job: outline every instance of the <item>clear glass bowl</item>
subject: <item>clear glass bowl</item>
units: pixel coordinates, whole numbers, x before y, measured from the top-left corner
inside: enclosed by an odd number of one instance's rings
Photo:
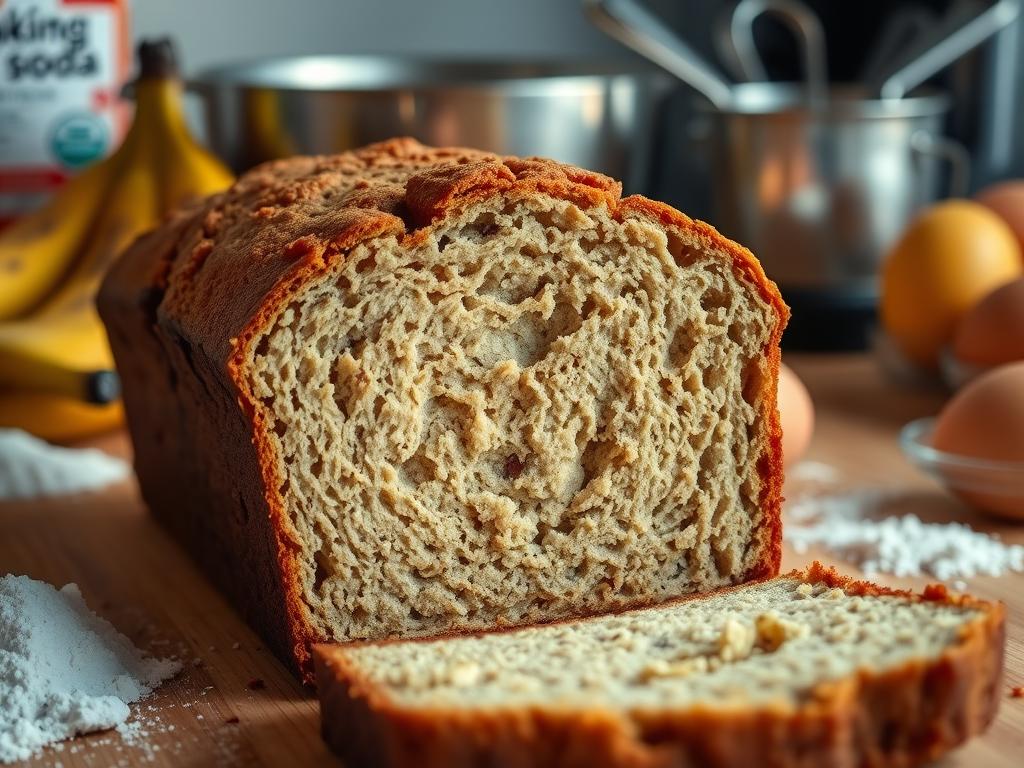
[[[1024,520],[1024,462],[994,461],[948,453],[934,448],[931,443],[935,418],[923,418],[907,424],[901,431],[900,442],[904,454],[919,468],[935,478],[949,490],[971,505],[1002,516]]]

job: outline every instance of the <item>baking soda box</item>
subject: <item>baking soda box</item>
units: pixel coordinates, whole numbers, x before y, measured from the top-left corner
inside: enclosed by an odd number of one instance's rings
[[[118,95],[129,74],[130,50],[128,23],[128,0],[0,0],[0,225],[41,204],[69,175],[110,153],[122,139],[127,115]]]

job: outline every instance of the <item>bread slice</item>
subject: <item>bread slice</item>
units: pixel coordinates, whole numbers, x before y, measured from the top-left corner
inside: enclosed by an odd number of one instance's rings
[[[544,160],[524,160],[397,140],[335,157],[299,158],[267,165],[247,174],[233,188],[136,243],[107,277],[98,300],[121,376],[142,493],[157,517],[194,553],[279,654],[311,673],[310,643],[424,635],[527,624],[630,607],[778,573],[781,464],[775,392],[785,305],[750,253],[669,207],[639,197],[619,198],[620,185],[607,177]]]
[[[937,756],[988,726],[999,704],[1004,640],[1004,608],[930,588],[921,596],[852,581],[816,564],[802,572],[634,612],[500,633],[432,640],[316,646],[316,664],[325,738],[350,766],[453,768],[484,765],[525,767],[696,766],[719,768],[758,766],[908,766]]]

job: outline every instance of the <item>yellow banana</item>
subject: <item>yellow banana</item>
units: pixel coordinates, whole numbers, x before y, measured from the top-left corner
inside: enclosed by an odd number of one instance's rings
[[[10,329],[64,321],[87,312],[95,313],[93,306],[95,295],[103,276],[116,257],[139,235],[159,223],[162,216],[155,159],[157,150],[151,132],[142,130],[137,119],[126,138],[129,162],[124,167],[95,221],[92,239],[80,254],[71,271],[52,296],[30,317],[14,323],[0,324],[0,356]],[[4,378],[0,372],[0,384]]]
[[[91,367],[88,360],[81,366],[71,366],[66,355],[52,355],[48,347],[38,347],[29,343],[31,336],[26,334],[30,338],[24,339],[17,345],[9,345],[0,349],[0,366],[3,370],[5,389],[12,390],[33,391],[72,399],[85,403],[100,405],[112,402],[120,396],[120,386],[118,376],[111,367]],[[79,348],[88,350],[92,348],[90,333]],[[73,333],[64,339],[64,344],[70,346],[74,344]]]
[[[49,203],[39,210],[20,219],[0,234],[0,321],[16,317],[35,307],[67,271],[80,251],[106,195],[124,160],[124,154],[119,152],[85,170],[67,183]]]
[[[117,255],[138,235],[156,225],[164,214],[191,199],[223,189],[234,180],[229,171],[194,141],[187,129],[181,103],[181,86],[173,71],[168,47],[142,49],[143,74],[136,84],[136,116],[117,156],[120,160],[118,172],[94,214],[90,235],[56,289],[30,316],[0,324],[0,426],[21,426],[49,439],[69,439],[113,426],[121,413],[119,407],[85,405],[87,398],[97,402],[109,397],[113,364],[104,330],[93,305],[101,279]],[[32,414],[20,413],[11,402],[35,409]],[[156,69],[147,73],[147,56]],[[57,430],[60,419],[72,422]]]
[[[140,116],[154,135],[156,144],[160,149],[157,159],[157,171],[160,183],[162,209],[168,212],[224,189],[233,184],[234,176],[226,166],[197,142],[189,131],[182,106],[181,83],[176,79],[166,78],[139,82],[138,93],[139,101],[145,100],[147,107]]]
[[[254,148],[253,156],[262,159],[274,159],[288,157],[297,153],[294,140],[290,137],[282,119],[282,98],[279,92],[269,90],[253,89],[246,95],[244,120],[249,129]],[[336,147],[358,146],[353,129],[347,121],[341,121],[333,140]]]
[[[116,428],[123,421],[123,410],[121,400],[102,406],[91,405],[70,398],[53,396],[36,392],[0,392],[0,426],[22,429],[51,442],[69,442]]]
[[[0,397],[29,392],[41,395],[65,392],[75,375],[86,380],[114,369],[104,329],[95,310],[94,297],[103,274],[117,254],[139,234],[157,223],[161,214],[151,137],[133,129],[126,140],[129,159],[95,221],[93,238],[78,258],[71,273],[54,295],[30,317],[0,324]],[[61,413],[69,413],[66,397],[34,401],[36,407],[54,408]],[[32,418],[48,425],[49,416],[36,414]],[[89,420],[95,426],[108,424],[109,419]],[[8,422],[0,420],[0,425],[11,426]]]

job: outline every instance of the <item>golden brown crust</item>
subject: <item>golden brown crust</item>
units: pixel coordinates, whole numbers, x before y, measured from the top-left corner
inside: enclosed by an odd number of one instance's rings
[[[155,319],[171,265],[181,241],[195,225],[193,217],[182,214],[166,226],[143,236],[113,267],[98,302],[122,379],[130,383],[123,392],[135,444],[135,467],[144,500],[161,524],[176,538],[232,600],[247,621],[256,626],[279,655],[287,659],[291,653],[291,632],[283,610],[284,590],[275,550],[275,533],[261,507],[263,500],[256,453],[250,438],[251,425],[245,421],[233,393],[223,387],[199,353]],[[233,469],[229,474],[210,470],[225,463]]]
[[[778,315],[774,336],[764,349],[772,377],[777,379],[780,356],[778,342],[789,314],[777,290],[748,251],[667,206],[635,196],[620,200],[621,184],[605,176],[542,159],[503,158],[474,150],[427,148],[410,139],[397,139],[333,157],[296,158],[264,165],[245,175],[236,185],[130,249],[106,281],[98,303],[107,325],[121,330],[112,344],[117,362],[123,366],[128,420],[136,448],[136,463],[147,503],[208,569],[246,616],[253,618],[275,650],[312,680],[310,646],[320,639],[311,631],[300,589],[297,538],[286,515],[272,450],[243,370],[252,345],[301,286],[336,266],[357,243],[392,235],[408,246],[461,210],[498,194],[513,199],[542,193],[570,200],[584,208],[605,207],[616,217],[646,217],[728,254],[734,270],[763,296]],[[758,579],[777,574],[781,555],[781,434],[772,386],[761,413],[770,433],[769,450],[760,462],[763,556],[747,576]],[[170,424],[155,402],[132,392],[149,388],[154,370],[177,384],[160,390],[167,399],[184,398],[192,404],[173,416],[180,424]],[[236,524],[209,520],[240,504],[246,512]],[[186,455],[189,442],[203,442],[200,452],[211,462],[202,468]],[[242,467],[249,488],[214,467]],[[163,354],[167,359],[139,368],[131,359]],[[154,443],[153,432],[172,433],[176,446]],[[230,463],[212,456],[214,446],[222,446]],[[190,466],[170,466],[167,458],[177,452],[176,461]],[[253,568],[263,589],[252,590]],[[176,493],[186,482],[199,488]]]
[[[999,701],[1005,639],[1005,607],[929,588],[919,595],[844,577],[816,562],[805,571],[789,573],[787,577],[842,588],[850,594],[899,596],[906,599],[936,601],[981,609],[983,618],[968,625],[959,643],[934,660],[918,659],[882,673],[867,671],[818,687],[802,705],[736,709],[694,707],[682,712],[662,710],[626,714],[598,709],[584,712],[549,709],[479,710],[404,710],[358,673],[339,646],[317,646],[315,655],[324,737],[352,768],[365,766],[434,768],[485,765],[539,768],[698,768],[727,768],[760,765],[780,767],[861,766],[913,766],[931,760],[987,728],[995,716]]]

